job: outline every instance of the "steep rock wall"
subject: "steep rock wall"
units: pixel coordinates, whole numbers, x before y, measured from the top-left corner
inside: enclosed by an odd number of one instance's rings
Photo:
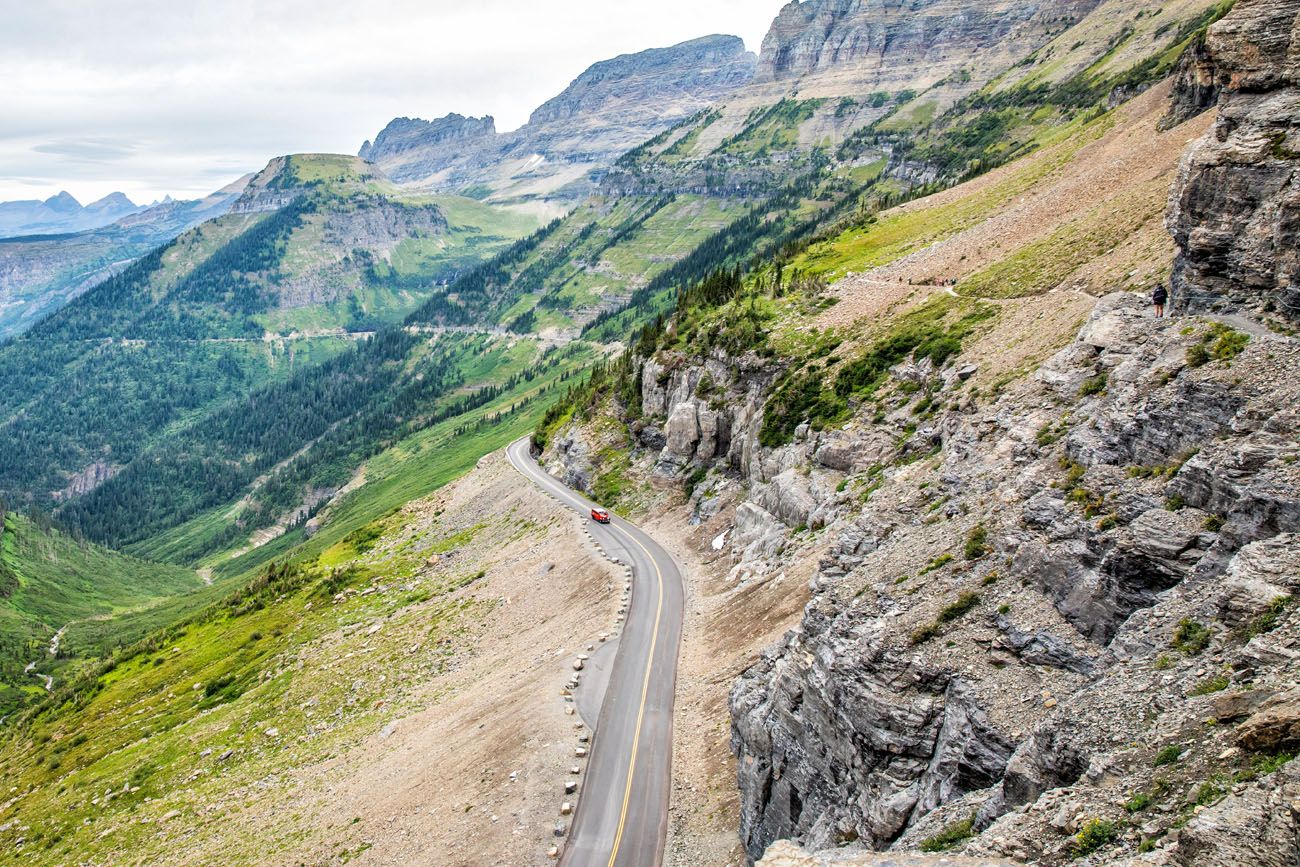
[[[738,37],[717,35],[601,61],[583,72],[565,90],[533,111],[528,123],[513,132],[498,134],[491,117],[467,118],[453,114],[434,121],[406,118],[395,119],[371,142],[364,143],[359,155],[375,162],[395,181],[455,191],[476,185],[497,189],[536,182],[539,190],[550,192],[585,176],[585,172],[606,167],[622,153],[750,82],[757,60]],[[580,183],[569,192],[574,195],[588,187]]]
[[[1061,0],[1032,4],[999,0],[977,4],[956,0],[793,0],[783,8],[763,42],[756,81],[783,81],[830,74],[871,82],[880,90],[907,88],[920,90],[963,68],[1000,64],[1028,54],[1043,41],[1043,37],[1080,19],[1098,5],[1099,0]]]
[[[813,596],[799,625],[737,680],[730,701],[741,804],[741,838],[750,859],[759,859],[776,840],[796,839],[808,847],[911,851],[949,827],[970,820],[967,854],[1048,864],[1073,862],[1075,834],[1091,821],[1129,823],[1123,804],[1134,791],[1155,792],[1162,811],[1147,813],[1095,863],[1117,863],[1146,839],[1167,864],[1226,863],[1243,854],[1256,823],[1265,842],[1251,849],[1268,863],[1287,863],[1287,818],[1273,828],[1266,805],[1294,790],[1300,774],[1250,777],[1255,702],[1274,701],[1286,720],[1300,708],[1286,690],[1300,672],[1300,620],[1288,601],[1300,593],[1300,458],[1291,434],[1300,423],[1300,346],[1284,337],[1258,332],[1231,364],[1196,360],[1210,322],[1151,321],[1141,297],[1120,293],[1101,302],[1075,339],[1029,379],[988,403],[962,390],[967,364],[902,363],[890,379],[934,386],[947,409],[920,423],[906,410],[824,432],[800,429],[791,445],[767,449],[757,438],[774,371],[759,357],[657,358],[641,370],[641,404],[632,428],[658,479],[667,484],[701,468],[739,478],[748,491],[725,538],[737,587],[772,580],[790,567],[807,532],[831,541],[810,583]],[[556,455],[577,483],[591,476],[591,454],[572,432]],[[701,482],[690,499],[698,517],[711,516],[711,485]],[[1171,742],[1183,750],[1176,768],[1155,768],[1154,755]],[[1224,801],[1205,783],[1235,776],[1243,780]],[[1222,721],[1223,735],[1203,739],[1206,717]],[[1187,643],[1187,622],[1204,630],[1201,646]]]
[[[1170,202],[1169,225],[1179,249],[1175,266],[1173,304],[1179,310],[1250,308],[1300,320],[1300,258],[1295,240],[1300,227],[1300,193],[1296,181],[1300,166],[1300,0],[1241,0],[1230,14],[1210,28],[1205,45],[1217,85],[1223,90],[1216,125],[1188,151]]]

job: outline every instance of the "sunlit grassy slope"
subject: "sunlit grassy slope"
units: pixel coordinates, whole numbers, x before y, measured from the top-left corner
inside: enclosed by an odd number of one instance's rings
[[[58,656],[49,654],[50,641],[57,630],[96,618],[153,610],[164,601],[197,592],[202,586],[197,574],[185,568],[143,561],[75,539],[58,530],[36,524],[12,511],[3,516],[3,529],[0,533],[0,717],[12,711],[16,704],[44,690],[37,675],[52,675],[60,679],[68,662],[78,657],[103,652],[109,645],[102,641],[87,641],[70,630],[60,642]],[[37,664],[30,672],[25,670],[30,661]]]
[[[458,594],[482,575],[472,560],[453,559],[431,574],[428,558],[452,557],[481,534],[497,547],[532,529],[509,510],[491,510],[475,524],[440,527],[431,535],[406,531],[410,517],[399,508],[466,472],[485,454],[534,428],[544,405],[541,399],[592,359],[591,349],[575,344],[544,377],[524,383],[470,414],[420,431],[366,462],[363,482],[332,507],[322,528],[308,540],[300,528],[216,568],[218,595],[203,611],[177,611],[175,622],[57,686],[52,699],[0,734],[0,785],[21,795],[0,808],[7,823],[0,863],[111,858],[125,851],[146,860],[166,858],[177,846],[173,833],[227,836],[228,822],[256,781],[331,758],[397,715],[412,711],[416,686],[441,672],[464,647],[467,632],[497,603]],[[301,841],[293,820],[254,827],[223,844],[226,856],[240,863],[255,861]],[[483,371],[524,364],[537,350],[525,341],[499,341],[478,358]]]

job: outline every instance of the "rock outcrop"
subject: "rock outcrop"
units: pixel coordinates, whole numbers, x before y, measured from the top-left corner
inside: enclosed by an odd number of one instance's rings
[[[424,178],[433,177],[473,155],[492,151],[497,136],[494,119],[490,116],[474,118],[453,113],[432,121],[406,117],[393,119],[376,137],[374,142],[366,141],[358,152],[361,158],[382,165],[390,176],[398,180],[414,177]]]
[[[1300,0],[1241,0],[1229,15],[1210,28],[1205,45],[1218,87],[1222,88],[1217,124],[1189,150],[1170,204],[1169,224],[1179,249],[1175,266],[1173,304],[1178,310],[1249,308],[1300,321],[1300,260],[1295,239],[1300,228],[1300,193],[1295,184],[1300,165]]]
[[[1076,22],[1097,6],[1100,0],[1056,0],[1043,4],[1029,4],[1005,0],[976,4],[955,0],[793,0],[782,9],[763,42],[757,77],[758,82],[787,81],[828,75],[857,83],[867,91],[922,90],[964,69],[968,74],[980,67],[1005,67],[1031,52],[1063,24]]]
[[[1300,397],[1300,351],[1283,338],[1252,346],[1229,371],[1192,368],[1183,361],[1192,339],[1171,324],[1153,332],[1138,298],[1119,296],[1104,301],[1073,343],[1045,365],[1033,384],[982,411],[938,423],[945,459],[923,486],[941,485],[950,520],[987,532],[992,552],[955,568],[928,543],[927,520],[897,528],[916,508],[888,483],[852,520],[846,503],[814,494],[813,506],[841,536],[813,582],[814,596],[799,628],[737,682],[731,698],[742,801],[742,838],[751,857],[758,858],[773,841],[791,836],[816,850],[854,841],[873,849],[910,850],[951,823],[974,815],[975,854],[1051,861],[1068,853],[1074,819],[1045,834],[1023,817],[1061,809],[1043,795],[1067,787],[1076,813],[1104,812],[1115,779],[1135,788],[1150,784],[1150,767],[1116,742],[1153,743],[1207,715],[1185,699],[1217,668],[1195,660],[1202,648],[1180,651],[1192,622],[1214,635],[1214,659],[1228,674],[1217,689],[1252,686],[1266,696],[1290,682],[1297,657],[1285,650],[1295,637],[1284,629],[1246,643],[1231,636],[1280,624],[1296,583],[1289,570],[1300,552],[1300,479],[1285,432],[1300,424],[1291,402]],[[1239,741],[1248,753],[1276,752],[1294,741],[1295,701],[1288,693],[1266,703],[1241,725]],[[1161,712],[1144,718],[1123,712],[1123,695],[1145,694]],[[1106,369],[1109,386],[1102,397],[1079,400],[1079,382]],[[1063,422],[1041,415],[1043,404],[1067,409]],[[982,599],[993,594],[1003,603],[993,612]]]
[[[1014,862],[984,858],[978,859],[936,855],[931,856],[921,855],[866,855],[862,853],[831,850],[817,853],[809,853],[787,841],[781,841],[771,847],[755,867],[1013,867]]]
[[[1162,129],[1169,129],[1213,107],[1221,96],[1221,89],[1212,59],[1203,36],[1195,39],[1184,52],[1174,73],[1174,85],[1168,114],[1161,125]]]

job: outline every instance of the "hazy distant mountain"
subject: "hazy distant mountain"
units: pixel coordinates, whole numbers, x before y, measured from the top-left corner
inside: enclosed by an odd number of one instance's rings
[[[8,237],[0,236],[0,340],[22,331],[39,319],[128,265],[134,258],[172,239],[190,227],[226,213],[243,192],[252,175],[246,176],[201,199],[184,201],[167,200],[149,207],[136,206],[118,192],[84,208],[67,192],[37,204],[52,213],[60,209],[92,221],[93,228],[72,231],[53,227]],[[32,203],[12,202],[0,204],[0,221],[19,210],[16,206]],[[124,207],[129,209],[110,220],[102,217]]]
[[[50,234],[83,231],[107,225],[121,218],[144,210],[145,206],[137,205],[121,192],[115,192],[83,207],[74,196],[64,191],[45,200],[23,200],[0,203],[0,237],[40,234]]]
[[[455,113],[433,121],[408,118],[394,119],[373,141],[363,144],[359,155],[378,164],[394,181],[432,189],[456,191],[499,201],[523,201],[533,199],[578,199],[593,188],[591,173],[606,169],[620,154],[751,82],[759,59],[735,36],[714,35],[671,46],[623,55],[592,65],[559,94],[534,111],[528,123],[511,133],[497,133],[492,117],[467,118]]]

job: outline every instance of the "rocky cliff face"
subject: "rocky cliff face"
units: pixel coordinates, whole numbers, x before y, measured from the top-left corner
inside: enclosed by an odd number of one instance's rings
[[[1183,310],[1242,307],[1275,312],[1293,321],[1300,320],[1300,264],[1295,239],[1300,226],[1300,197],[1295,182],[1300,165],[1300,2],[1296,0],[1241,0],[1230,14],[1210,29],[1205,45],[1216,85],[1223,89],[1216,126],[1186,154],[1181,181],[1171,198],[1169,224],[1179,248],[1174,277],[1174,307]]]
[[[1180,323],[1152,330],[1138,299],[1119,295],[1100,306],[1075,342],[1044,366],[1031,384],[982,411],[950,417],[916,433],[942,445],[943,460],[932,476],[914,475],[907,487],[942,485],[941,512],[928,511],[910,490],[891,495],[889,484],[841,531],[832,556],[824,559],[803,624],[736,685],[731,699],[742,796],[742,837],[755,858],[775,839],[793,836],[819,848],[859,839],[872,848],[911,848],[952,822],[974,815],[980,853],[1052,861],[1069,857],[1069,838],[1087,818],[1106,815],[1106,798],[1153,785],[1149,751],[1129,747],[1187,737],[1210,709],[1185,697],[1220,671],[1224,690],[1279,692],[1294,674],[1291,654],[1260,665],[1263,644],[1290,647],[1291,633],[1242,639],[1250,624],[1297,589],[1285,575],[1297,553],[1300,506],[1286,432],[1298,421],[1275,403],[1277,389],[1291,395],[1300,380],[1300,356],[1289,342],[1264,340],[1232,370],[1190,368]],[[1202,624],[1214,638],[1208,659],[1173,649],[1182,622]],[[821,454],[867,454],[865,447],[831,434],[803,446],[814,468]],[[1144,694],[1159,712],[1142,716],[1126,710],[1124,695]],[[926,527],[936,513],[959,525],[940,544]],[[1109,384],[1100,398],[1078,399],[1100,369]],[[1196,760],[1213,765],[1223,744],[1214,741]],[[1155,838],[1168,826],[1156,820],[1143,833]],[[1069,797],[1042,798],[1065,786]]]
[[[310,266],[280,276],[274,281],[278,307],[295,308],[334,302],[353,294],[364,286],[364,273],[371,259],[387,259],[398,244],[407,239],[437,237],[446,233],[449,224],[443,212],[435,205],[416,205],[380,198],[364,199],[311,215],[307,222],[319,227],[319,236],[310,251]]]
[[[1082,831],[1102,829],[1101,863],[1119,863],[1143,844],[1158,864],[1291,863],[1297,825],[1287,805],[1300,795],[1300,769],[1259,773],[1300,743],[1300,697],[1288,691],[1300,672],[1300,624],[1292,601],[1300,591],[1300,467],[1293,432],[1300,423],[1300,344],[1262,329],[1234,338],[1246,346],[1231,362],[1205,360],[1198,349],[1229,333],[1211,321],[1151,320],[1142,297],[1121,293],[1102,300],[1076,338],[1028,380],[987,403],[962,387],[971,365],[904,361],[890,378],[942,396],[945,411],[919,424],[904,410],[819,433],[802,428],[788,447],[764,448],[757,432],[774,371],[759,357],[647,360],[633,434],[664,482],[701,466],[728,467],[749,490],[725,539],[738,588],[788,572],[808,531],[832,541],[810,584],[813,595],[799,626],[739,679],[730,694],[744,845],[753,860],[784,837],[818,848],[912,851],[957,826],[967,855],[1058,865],[1075,860]],[[553,454],[571,483],[586,487],[597,473],[591,450],[570,433]],[[877,863],[869,858],[781,853],[795,863]],[[691,501],[700,519],[716,512],[709,485],[699,484]]]
[[[361,158],[384,166],[390,175],[400,180],[408,176],[425,177],[437,175],[472,153],[492,147],[496,136],[494,119],[490,116],[472,119],[454,113],[432,121],[415,118],[397,118],[390,122],[376,137],[374,144],[367,140],[358,152]]]
[[[528,126],[534,129],[557,123],[579,121],[587,124],[596,119],[612,133],[629,121],[635,129],[627,131],[641,141],[646,137],[638,131],[649,126],[663,128],[662,117],[683,117],[702,106],[713,102],[753,79],[757,58],[746,50],[742,39],[734,36],[714,35],[693,40],[667,48],[649,50],[596,63],[580,75],[559,95],[546,102],[531,114]],[[682,104],[683,96],[695,103],[693,108]]]
[[[494,119],[490,116],[474,118],[453,113],[433,121],[426,121],[416,118],[396,118],[381,131],[373,144],[366,140],[359,153],[360,158],[374,162],[405,151],[432,145],[463,144],[496,135]]]
[[[507,197],[524,193],[550,195],[565,187],[561,197],[571,198],[591,189],[586,174],[604,168],[625,151],[750,82],[757,61],[737,36],[709,36],[670,47],[621,56],[591,66],[562,92],[535,110],[527,124],[512,133],[496,134],[491,118],[475,119],[454,115],[432,122],[404,118],[393,121],[372,143],[363,144],[360,155],[377,163],[393,180],[439,189],[458,190],[479,186]]]
[[[714,473],[746,491],[717,547],[731,555],[729,579],[738,589],[781,580],[814,545],[820,553],[802,621],[735,682],[730,699],[742,842],[751,861],[785,838],[835,855],[776,854],[813,863],[855,863],[845,850],[904,852],[945,847],[976,858],[1049,864],[1294,864],[1300,842],[1300,719],[1300,455],[1300,343],[1247,317],[1211,315],[1154,320],[1142,296],[1119,292],[1101,299],[1071,341],[1017,383],[982,391],[973,386],[980,356],[901,360],[868,402],[820,432],[801,424],[789,444],[769,448],[758,435],[781,363],[755,355],[659,353],[640,369],[640,402],[628,425],[657,485],[687,477],[695,518],[719,516]],[[1295,249],[1275,227],[1287,225],[1290,155],[1270,153],[1276,131],[1285,150],[1300,105],[1270,62],[1294,21],[1296,4],[1242,4],[1205,43],[1224,96],[1221,134],[1196,145],[1174,192],[1183,284],[1214,278],[1204,297],[1235,303],[1276,286]],[[598,455],[571,435],[555,456],[580,484],[600,474]],[[1231,67],[1224,59],[1225,33],[1235,33]]]
[[[1171,128],[1211,108],[1217,103],[1221,92],[1214,65],[1204,38],[1198,38],[1190,45],[1181,58],[1174,74],[1174,85],[1168,114],[1161,128]]]
[[[873,81],[881,91],[902,88],[921,89],[954,73],[1029,54],[1050,33],[1074,23],[1098,5],[1099,0],[1058,0],[1040,5],[1001,0],[977,4],[954,0],[794,0],[782,9],[763,43],[757,77],[760,82],[782,81],[831,74]]]

